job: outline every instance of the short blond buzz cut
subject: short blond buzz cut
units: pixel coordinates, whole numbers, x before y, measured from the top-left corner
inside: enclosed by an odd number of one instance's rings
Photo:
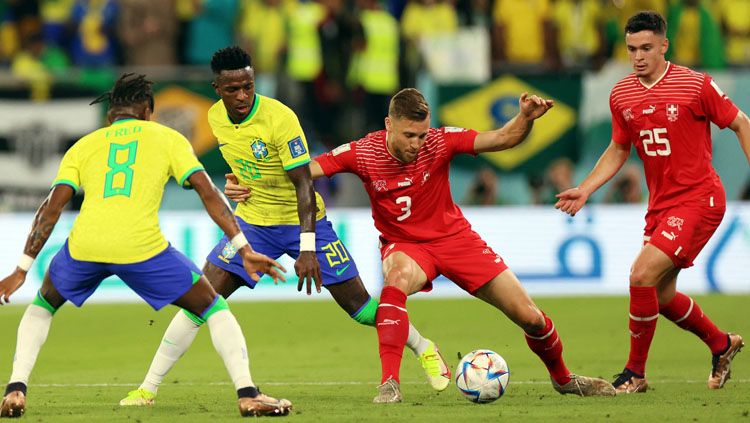
[[[411,121],[420,122],[425,120],[429,114],[429,106],[423,95],[416,88],[405,88],[394,95],[391,99],[389,105],[388,116],[391,118],[406,119]]]

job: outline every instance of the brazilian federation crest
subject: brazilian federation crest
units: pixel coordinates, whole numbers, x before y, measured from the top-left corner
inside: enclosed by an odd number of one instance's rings
[[[252,142],[251,147],[254,157],[261,160],[266,158],[268,155],[268,150],[265,143],[261,139],[257,139]]]
[[[237,251],[237,249],[228,241],[223,248],[221,253],[218,258],[227,263],[229,263],[234,256],[236,255]]]

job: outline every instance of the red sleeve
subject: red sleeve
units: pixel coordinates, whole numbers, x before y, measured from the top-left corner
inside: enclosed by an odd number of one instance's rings
[[[318,162],[326,176],[331,176],[337,173],[346,172],[356,173],[356,142],[351,142],[342,145],[326,153],[316,157],[315,160]]]
[[[614,104],[612,96],[610,96],[610,109],[612,117],[612,140],[619,144],[629,144],[631,141],[624,114],[622,113],[628,113],[627,111],[621,112],[618,111]]]
[[[450,157],[463,153],[477,155],[474,149],[474,142],[478,132],[472,129],[468,129],[452,127],[445,127],[440,129],[443,133],[446,144],[448,148]]]
[[[739,111],[735,104],[723,92],[709,75],[706,75],[701,92],[701,104],[705,113],[710,120],[722,129],[728,126],[736,117]]]

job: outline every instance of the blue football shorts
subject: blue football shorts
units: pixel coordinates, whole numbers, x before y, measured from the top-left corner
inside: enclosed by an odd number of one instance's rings
[[[316,221],[316,253],[321,269],[323,280],[323,285],[332,285],[346,281],[359,275],[356,265],[326,217]],[[246,223],[237,216],[237,220],[246,237],[255,251],[276,259],[286,254],[296,260],[299,254],[300,225],[292,225],[259,226]],[[243,266],[241,257],[236,254],[236,249],[232,246],[228,237],[224,236],[209,254],[206,260],[218,267],[241,277],[250,288],[254,288],[256,284],[246,272]]]
[[[82,261],[71,258],[67,241],[52,260],[49,269],[49,276],[55,288],[64,298],[79,307],[93,294],[103,280],[112,275],[116,275],[128,286],[156,310],[174,302],[187,292],[202,274],[201,270],[185,256],[170,245],[160,253],[144,261],[128,264],[117,264]]]

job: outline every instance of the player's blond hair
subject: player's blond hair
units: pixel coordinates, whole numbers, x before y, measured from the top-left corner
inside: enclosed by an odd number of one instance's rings
[[[388,116],[392,118],[404,118],[413,121],[420,122],[425,120],[429,114],[429,106],[423,95],[417,89],[411,88],[405,88],[397,93],[391,98],[388,112]]]

